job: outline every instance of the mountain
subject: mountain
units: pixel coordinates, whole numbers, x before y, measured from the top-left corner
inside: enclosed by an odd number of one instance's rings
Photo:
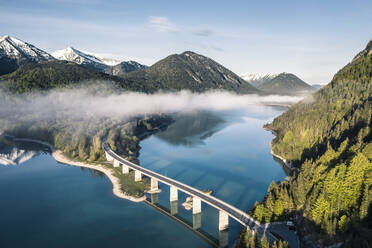
[[[315,89],[318,90],[325,86],[326,85],[320,84],[312,84],[314,85],[310,85]]]
[[[88,52],[83,52],[87,54],[95,57],[101,61],[105,64],[109,66],[114,66],[120,64],[121,61],[116,59],[106,57],[100,54],[96,54]]]
[[[99,63],[94,58],[77,55],[76,49],[68,49],[73,53],[61,53],[58,57],[54,52],[55,57],[71,59],[73,62],[62,60],[57,60],[31,65],[27,65],[20,67],[17,71],[0,77],[0,86],[12,92],[22,93],[34,90],[48,90],[53,88],[66,87],[85,81],[111,81],[122,90],[141,91],[139,92],[153,93],[160,90],[165,91],[170,91],[189,90],[195,92],[201,92],[209,90],[227,90],[239,93],[258,93],[259,91],[241,78],[221,65],[210,59],[192,52],[185,52],[179,55],[172,55],[154,64],[153,66],[142,69],[144,66],[134,62],[128,62],[129,65],[139,69],[128,73],[119,74],[121,77],[106,74],[97,70],[94,65]],[[126,65],[122,63],[117,66],[124,67]],[[81,62],[81,65],[75,61]],[[91,67],[86,65],[90,63]],[[89,62],[86,58],[90,58]]]
[[[10,36],[0,36],[0,75],[3,75],[15,71],[19,66],[32,63],[36,63],[53,60],[54,59],[51,55],[40,49],[39,49],[32,45]]]
[[[126,74],[126,73],[138,70],[142,70],[147,68],[147,66],[146,66],[134,61],[124,61],[116,65],[110,67],[105,70],[105,72],[112,75],[119,76]]]
[[[240,75],[244,80],[248,82],[252,85],[257,88],[258,87],[263,83],[272,79],[278,75],[279,74],[263,74],[265,75],[259,74],[244,74]]]
[[[299,78],[295,74],[288,73],[282,72],[284,73],[269,75],[271,74],[263,75],[263,76],[256,74],[249,74],[243,75],[243,78],[261,91],[272,94],[286,94],[284,95],[291,94],[289,95],[298,94],[306,94],[315,91],[316,89],[312,87]]]
[[[123,77],[135,81],[140,82],[145,85],[155,85],[156,88],[165,89],[172,91],[184,90],[185,89],[195,92],[201,92],[214,89],[217,90],[227,90],[239,93],[258,93],[257,89],[235,74],[221,65],[211,59],[193,52],[188,51],[181,54],[177,54],[171,55],[159,61],[153,65],[143,70],[136,71],[123,75]]]
[[[61,50],[56,51],[51,54],[56,58],[56,59],[70,61],[86,67],[90,69],[96,70],[100,72],[104,72],[108,74],[115,75],[121,75],[129,72],[146,68],[147,67],[143,65],[134,61],[129,61],[119,62],[118,60],[107,58],[102,58],[101,56],[79,50],[72,47],[68,47],[68,48]]]
[[[81,51],[72,47],[68,47],[68,48],[61,50],[56,51],[52,53],[53,57],[59,60],[64,60],[68,61],[73,62],[91,69],[93,69],[102,72],[106,72],[104,71],[110,67],[110,66],[105,63],[105,61],[95,56]]]
[[[301,247],[340,247],[369,247],[372,243],[372,167],[372,39],[365,49],[361,52],[348,64],[335,74],[331,82],[300,102],[292,106],[288,110],[265,127],[275,133],[276,137],[271,144],[273,153],[285,159],[288,166],[294,168],[293,176],[287,181],[271,185],[262,203],[256,205],[253,211],[254,216],[260,221],[266,222],[286,220],[291,217],[297,220],[297,226],[301,241]]]
[[[35,64],[31,64],[22,66],[14,72],[0,77],[0,86],[4,89],[14,93],[23,93],[38,90],[47,90],[55,88],[70,87],[77,84],[87,82],[101,82],[105,81],[110,82],[116,87],[121,90],[127,90],[145,92],[150,93],[156,91],[156,88],[148,87],[147,88],[136,82],[110,75],[90,69],[72,62],[61,60],[62,61],[56,60]]]

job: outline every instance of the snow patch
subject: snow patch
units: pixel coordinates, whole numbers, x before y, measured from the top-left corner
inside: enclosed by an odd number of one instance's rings
[[[7,57],[18,60],[26,59],[30,59],[39,62],[51,60],[53,60],[53,57],[49,54],[42,50],[37,48],[34,46],[18,39],[7,35],[0,37],[0,57]]]

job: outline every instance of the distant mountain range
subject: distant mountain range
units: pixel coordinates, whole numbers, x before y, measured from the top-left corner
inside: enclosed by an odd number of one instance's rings
[[[68,47],[68,48],[61,50],[56,51],[52,53],[53,57],[59,60],[64,60],[76,63],[84,66],[88,68],[113,75],[121,75],[129,72],[146,68],[146,66],[134,61],[125,61],[121,62],[114,59],[102,58],[99,56],[92,53],[84,52],[80,50],[76,49],[72,47]]]
[[[268,81],[272,79],[278,75],[279,74],[242,74],[239,76],[251,84],[256,88],[264,82]]]
[[[106,73],[117,76],[121,76],[129,72],[146,69],[148,67],[145,65],[143,65],[135,61],[124,61],[116,65],[112,66],[105,70]]]
[[[220,64],[205,56],[189,51],[179,54],[173,54],[161,60],[149,67],[134,61],[119,61],[102,57],[93,53],[87,52],[70,47],[49,54],[27,43],[9,36],[2,36],[0,42],[0,76],[6,74],[0,80],[6,80],[6,85],[16,92],[25,92],[35,88],[45,90],[55,87],[63,87],[71,84],[75,84],[83,80],[109,80],[126,90],[149,92],[155,92],[159,90],[171,91],[188,90],[195,92],[203,92],[209,90],[226,90],[244,94],[250,93],[269,94],[293,94],[308,93],[316,90],[291,73],[283,73],[276,75],[244,75],[240,77]],[[71,63],[55,62],[59,60],[67,61]],[[20,66],[25,67],[17,70]],[[81,67],[88,69],[84,71]]]
[[[278,94],[308,94],[317,90],[317,89],[313,87],[306,83],[295,75],[291,73],[284,72],[279,74],[268,74],[264,75],[254,74],[248,74],[242,75],[242,78],[255,87],[260,90],[267,93]]]
[[[318,84],[312,84],[314,85],[310,85],[317,90],[318,90],[325,86],[326,85]]]

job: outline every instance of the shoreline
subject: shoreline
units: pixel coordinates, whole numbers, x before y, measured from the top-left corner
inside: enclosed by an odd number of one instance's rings
[[[293,168],[293,167],[290,162],[289,162],[284,158],[277,154],[275,154],[272,147],[273,139],[272,139],[270,143],[270,153],[275,157],[281,160],[286,167],[290,170],[292,171],[296,168]],[[264,130],[269,131],[276,137],[277,135],[275,131],[268,129],[264,127],[263,128]]]
[[[275,157],[281,160],[287,168],[291,170],[291,171],[294,170],[294,169],[290,162],[289,162],[284,158],[279,155],[278,155],[273,152],[272,145],[272,140],[270,143],[270,153]]]
[[[105,174],[107,178],[111,181],[113,188],[112,190],[114,195],[120,198],[128,200],[134,202],[141,202],[146,200],[146,196],[138,197],[134,197],[127,194],[121,190],[121,185],[119,179],[113,175],[113,170],[99,165],[95,165],[83,162],[74,161],[64,155],[63,155],[62,151],[54,149],[54,146],[46,142],[34,139],[22,138],[18,138],[8,135],[4,135],[13,139],[13,140],[18,141],[32,142],[48,146],[51,150],[51,155],[57,162],[68,165],[87,168],[99,171]]]

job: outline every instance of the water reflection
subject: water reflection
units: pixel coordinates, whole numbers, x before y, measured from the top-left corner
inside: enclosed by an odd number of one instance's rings
[[[196,213],[198,214],[193,214],[193,229],[200,229],[202,225],[202,213]]]
[[[28,142],[16,142],[9,138],[4,137],[0,137],[0,164],[8,166],[9,164],[14,166],[19,165],[42,153],[49,151],[47,147],[41,145]]]
[[[207,232],[201,228],[201,213],[193,214],[193,222],[191,223],[186,219],[179,215],[172,212],[172,208],[175,209],[178,202],[176,201],[170,202],[170,209],[160,204],[153,202],[153,195],[151,195],[150,199],[145,200],[145,203],[152,207],[156,210],[173,220],[182,225],[204,240],[213,247],[228,247],[228,230],[221,231],[219,236],[220,240],[218,240]]]
[[[222,230],[220,231],[219,232],[219,247],[224,248],[224,247],[228,247],[228,230]]]
[[[226,126],[224,120],[214,113],[209,111],[199,111],[191,113],[183,114],[178,114],[174,116],[175,122],[170,125],[165,132],[160,132],[154,135],[167,143],[173,145],[181,145],[191,147],[205,144],[203,141],[222,129]]]
[[[282,180],[286,177],[281,167],[273,159],[270,153],[270,145],[273,135],[261,128],[265,123],[271,122],[274,117],[281,113],[284,109],[279,107],[255,106],[251,108],[228,111],[204,111],[182,116],[165,130],[141,142],[141,148],[140,161],[142,166],[202,190],[209,189],[213,190],[213,195],[227,202],[240,209],[245,210],[250,208],[263,197],[268,187],[272,181]],[[241,225],[233,220],[229,226],[229,230],[221,233],[217,231],[218,223],[218,211],[207,205],[203,205],[202,216],[192,216],[193,228],[201,228],[220,240],[219,246],[233,245],[234,240],[228,240],[228,235],[236,237],[241,229]],[[164,192],[159,195],[159,202],[164,204],[168,200],[167,190],[163,190]],[[185,209],[178,209],[179,215],[189,216]],[[179,201],[183,201],[187,196],[180,194]],[[201,217],[202,221],[199,222],[197,217]]]
[[[84,167],[79,167],[81,171],[86,172],[88,172],[92,177],[105,178],[106,176],[103,172],[88,168]],[[67,166],[70,166],[70,165],[67,164]],[[72,166],[72,167],[76,167],[74,166]]]

